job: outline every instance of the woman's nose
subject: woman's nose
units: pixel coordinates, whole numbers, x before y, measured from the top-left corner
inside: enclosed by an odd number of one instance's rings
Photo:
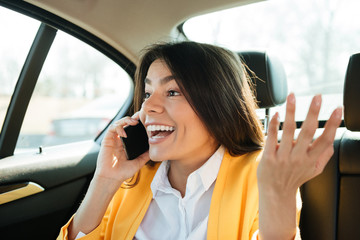
[[[145,100],[142,105],[142,109],[145,113],[149,114],[150,113],[159,113],[163,112],[163,102],[161,98],[162,97],[155,93],[154,92],[151,96],[146,99]]]

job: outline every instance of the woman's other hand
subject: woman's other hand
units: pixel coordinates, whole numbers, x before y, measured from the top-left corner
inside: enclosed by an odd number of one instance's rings
[[[339,126],[341,122],[342,108],[335,109],[325,125],[323,133],[313,141],[315,132],[318,127],[318,117],[321,105],[321,95],[315,96],[312,101],[306,118],[302,125],[298,138],[294,141],[294,133],[296,128],[295,117],[295,98],[294,94],[290,94],[287,98],[286,113],[281,140],[278,144],[279,117],[277,112],[270,121],[268,134],[262,158],[259,164],[257,172],[259,195],[259,217],[260,239],[294,239],[296,232],[296,193],[301,185],[320,174],[323,170],[334,152],[333,146],[336,130]]]
[[[339,126],[341,122],[342,108],[335,109],[326,124],[323,133],[313,142],[315,132],[318,127],[318,117],[321,105],[321,95],[318,95],[313,98],[306,118],[302,125],[300,134],[296,140],[294,140],[294,133],[296,128],[295,117],[295,98],[294,94],[290,94],[287,98],[286,113],[281,141],[282,142],[278,143],[278,131],[279,125],[278,112],[274,115],[270,122],[268,135],[263,155],[258,168],[258,177],[259,185],[276,192],[281,193],[295,193],[300,186],[321,173],[332,155],[334,151],[333,146],[336,130]]]

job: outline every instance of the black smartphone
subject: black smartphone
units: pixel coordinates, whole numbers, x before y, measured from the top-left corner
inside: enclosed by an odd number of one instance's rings
[[[124,129],[127,135],[127,138],[121,137],[126,154],[128,160],[132,160],[136,158],[140,155],[145,152],[149,149],[148,138],[146,130],[140,120],[137,125],[131,126],[133,125],[126,126]]]

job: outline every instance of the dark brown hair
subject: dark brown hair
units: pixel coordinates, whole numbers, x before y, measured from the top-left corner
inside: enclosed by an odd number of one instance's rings
[[[262,130],[262,126],[255,112],[257,106],[250,86],[250,80],[244,66],[236,54],[223,48],[207,44],[203,44],[194,42],[179,42],[177,43],[165,43],[153,45],[146,49],[144,54],[141,59],[135,75],[135,83],[134,110],[137,111],[141,108],[144,98],[145,85],[144,81],[151,63],[158,59],[163,60],[171,71],[176,81],[187,100],[206,127],[209,132],[218,142],[226,147],[231,155],[239,155],[256,150],[261,149],[263,145],[264,138]]]

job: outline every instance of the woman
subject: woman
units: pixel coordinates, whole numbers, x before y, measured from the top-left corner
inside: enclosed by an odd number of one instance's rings
[[[294,118],[295,98],[293,94],[288,95],[284,130],[281,143],[277,143],[278,113],[271,119],[266,146],[262,153],[263,139],[262,129],[255,113],[256,106],[244,68],[236,56],[229,51],[215,46],[191,42],[169,44],[159,44],[148,49],[142,58],[136,74],[135,109],[139,111],[132,117],[126,117],[118,121],[110,127],[102,143],[95,174],[84,200],[74,217],[62,228],[58,239],[74,239],[85,234],[84,239],[293,239],[300,236],[297,231],[298,211],[296,204],[297,190],[302,184],[320,173],[333,153],[332,145],[336,129],[341,121],[341,108],[336,109],[330,118],[322,135],[312,144],[312,138],[317,126],[317,117],[321,103],[321,97],[315,95],[297,142],[293,141],[295,126]],[[131,162],[126,159],[120,137],[126,137],[124,126],[137,124],[139,118],[147,129],[150,149]],[[135,179],[133,184],[122,184],[131,177]],[[154,164],[145,164],[151,159]]]

